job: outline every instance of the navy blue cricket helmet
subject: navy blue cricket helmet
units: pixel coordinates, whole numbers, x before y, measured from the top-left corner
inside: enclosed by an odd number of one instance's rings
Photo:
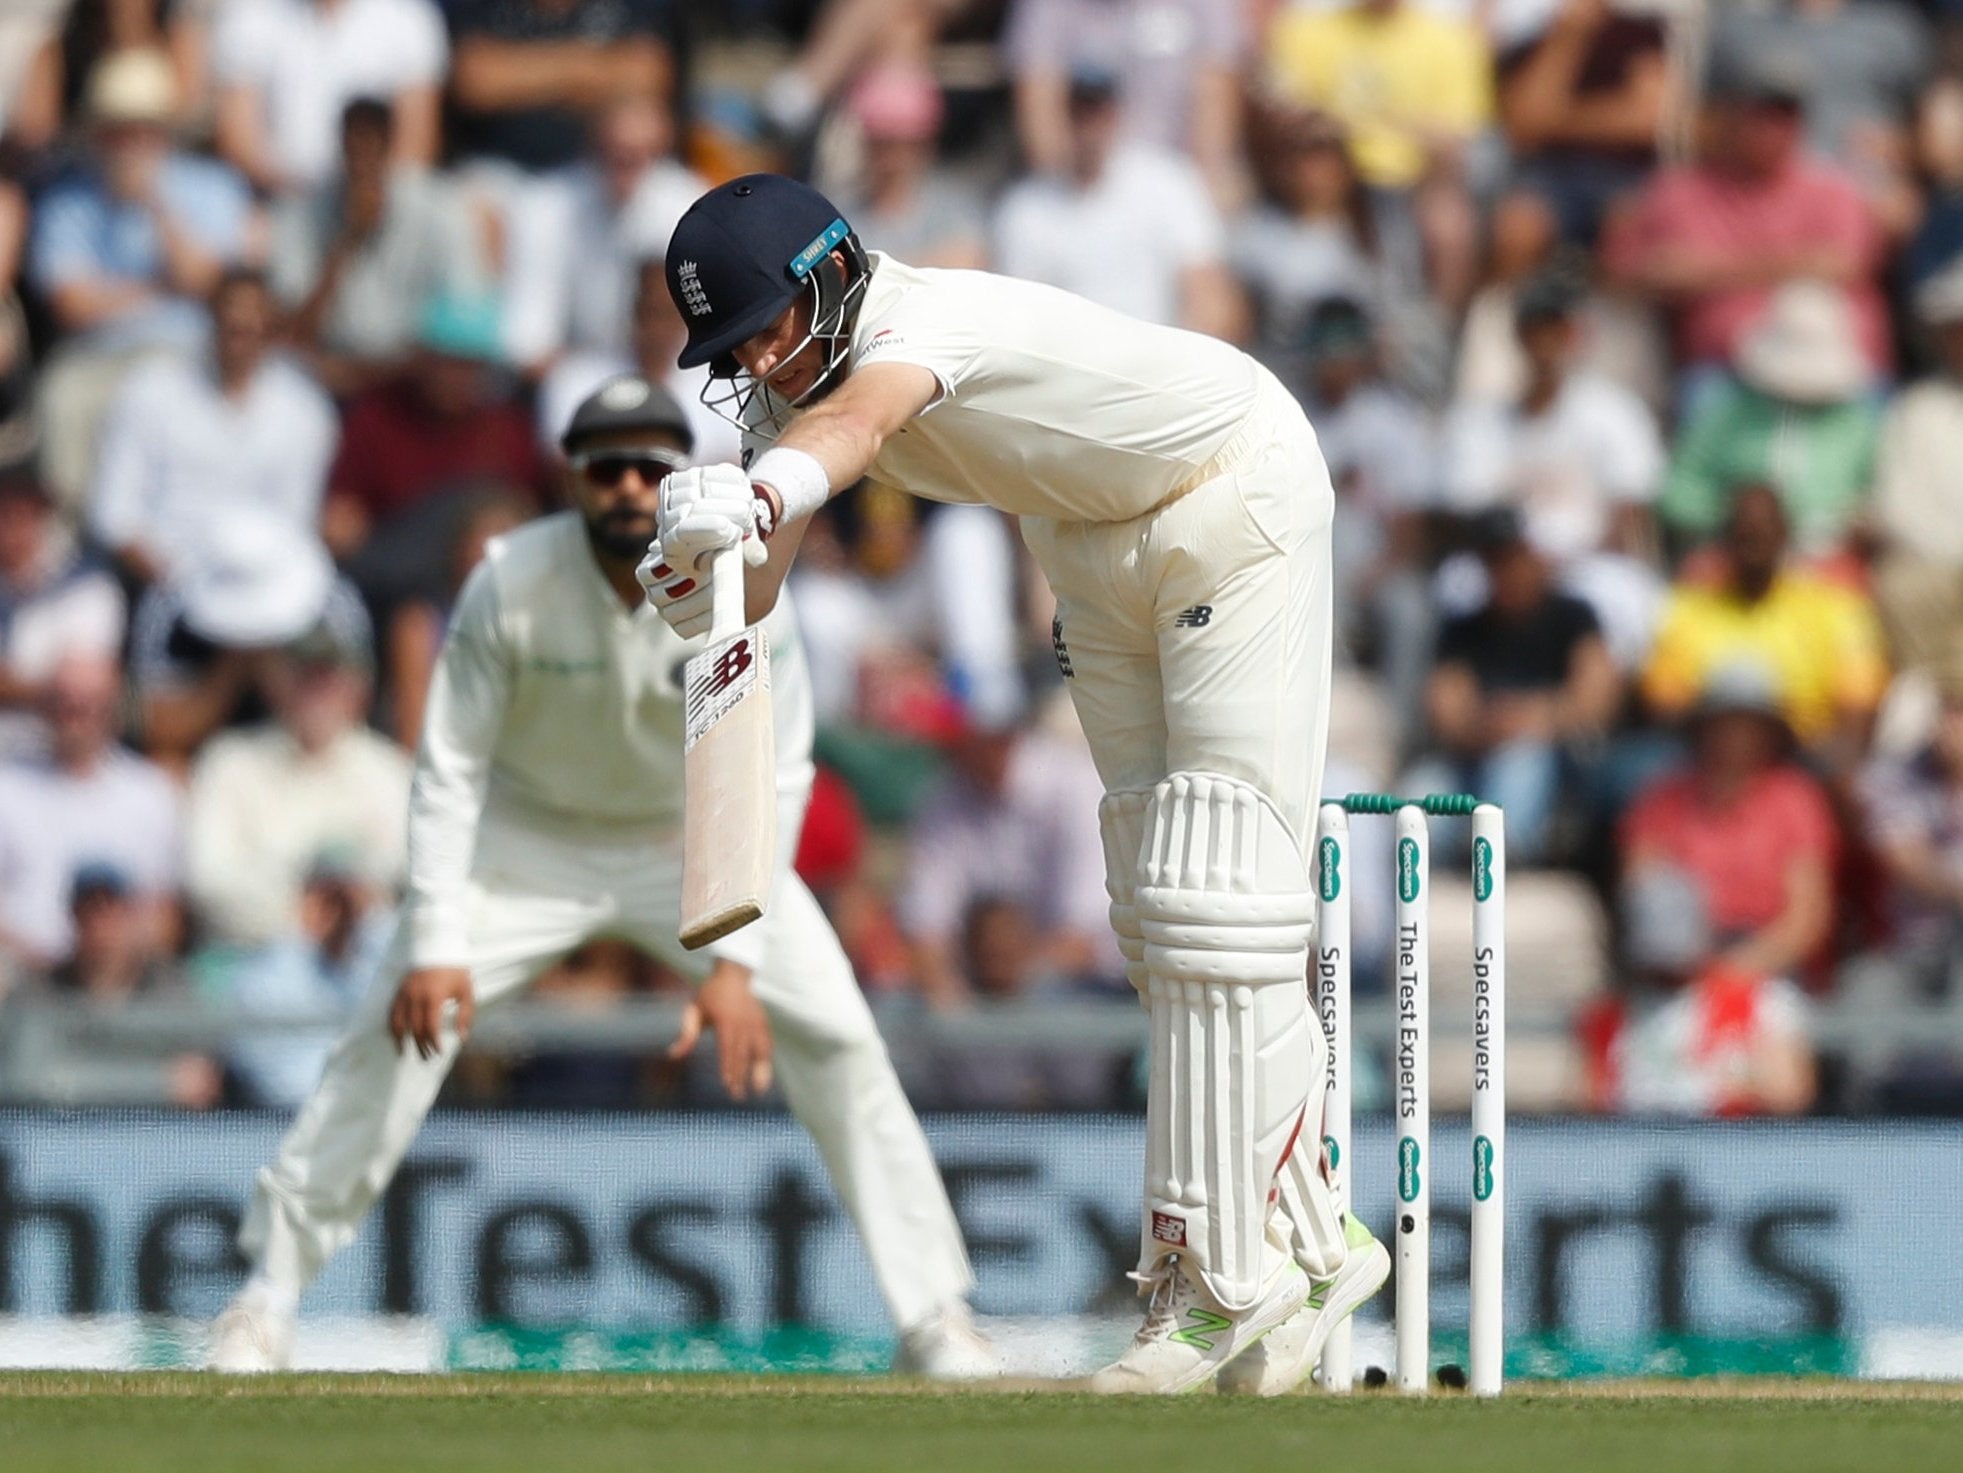
[[[688,340],[678,359],[682,368],[707,364],[714,378],[733,379],[739,371],[732,350],[768,326],[805,291],[812,295],[812,330],[799,351],[815,340],[825,343],[829,358],[806,400],[829,388],[844,361],[869,269],[863,247],[835,205],[815,189],[780,174],[751,174],[730,181],[701,196],[682,217],[671,236],[665,263],[667,286],[687,329]]]

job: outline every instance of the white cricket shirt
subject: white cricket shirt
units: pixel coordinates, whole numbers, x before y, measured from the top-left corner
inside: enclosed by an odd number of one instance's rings
[[[683,715],[680,680],[683,663],[701,641],[683,641],[645,604],[627,610],[598,570],[579,513],[566,511],[541,519],[493,541],[459,597],[432,682],[410,800],[407,923],[411,965],[461,964],[468,955],[463,905],[480,815],[489,807],[506,823],[610,843],[678,841],[682,793]],[[769,639],[778,781],[780,854],[794,846],[810,781],[813,722],[810,689],[791,605],[782,598],[763,624]],[[762,943],[752,926],[710,949],[749,963]]]
[[[1143,515],[1207,478],[1203,470],[1250,413],[1267,370],[1226,342],[1184,330],[1142,322],[1053,287],[983,272],[914,268],[875,252],[873,273],[853,336],[851,367],[902,361],[932,370],[942,385],[942,399],[888,438],[868,472],[876,480],[933,500],[991,505],[1016,514],[1070,521],[1116,522]]]

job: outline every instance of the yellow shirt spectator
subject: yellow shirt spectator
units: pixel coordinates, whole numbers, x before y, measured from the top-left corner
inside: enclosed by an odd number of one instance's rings
[[[1404,0],[1362,0],[1336,11],[1289,11],[1275,19],[1269,42],[1271,80],[1279,93],[1296,104],[1329,112],[1347,125],[1358,170],[1368,185],[1394,189],[1410,188],[1425,174],[1431,145],[1438,141],[1465,142],[1483,128],[1493,116],[1492,57],[1481,31],[1467,22],[1434,14]]]
[[[1777,676],[1785,716],[1802,744],[1827,736],[1844,715],[1871,712],[1879,703],[1889,678],[1883,636],[1871,603],[1855,590],[1799,570],[1780,572],[1763,598],[1752,603],[1727,586],[1681,586],[1671,596],[1643,678],[1644,696],[1661,715],[1681,715],[1694,704],[1713,670],[1742,659],[1762,663]]]

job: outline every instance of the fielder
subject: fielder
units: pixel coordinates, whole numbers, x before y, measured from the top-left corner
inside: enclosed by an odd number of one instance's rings
[[[1384,1282],[1389,1256],[1361,1225],[1336,1213],[1318,1155],[1322,1039],[1305,994],[1313,900],[1305,853],[1319,788],[1330,674],[1331,484],[1310,426],[1281,384],[1250,358],[1221,341],[1132,320],[1055,289],[978,272],[922,270],[865,250],[829,200],[786,178],[754,174],[710,191],[679,222],[665,261],[670,290],[689,328],[681,366],[708,365],[711,400],[745,428],[747,472],[720,465],[677,472],[663,486],[658,541],[641,570],[652,601],[683,635],[707,626],[710,596],[699,571],[712,551],[743,546],[750,618],[772,608],[811,513],[862,475],[940,501],[988,504],[1015,513],[1058,598],[1057,650],[1106,789],[1100,808],[1114,923],[1152,1024],[1140,1282],[1149,1307],[1132,1347],[1091,1381],[1096,1389],[1176,1393],[1218,1376],[1223,1389],[1281,1393],[1309,1376],[1331,1329]]]
[[[654,532],[658,486],[683,463],[694,438],[682,408],[662,389],[629,375],[607,382],[581,405],[563,438],[573,510],[540,519],[494,542],[462,591],[435,673],[411,797],[408,898],[383,972],[257,1187],[239,1238],[253,1276],[215,1325],[212,1366],[224,1371],[276,1370],[289,1362],[298,1297],[330,1255],[346,1245],[399,1164],[469,1030],[474,1011],[509,997],[594,935],[623,936],[699,984],[673,1054],[687,1054],[704,1027],[717,1032],[721,1078],[733,1097],[768,1088],[774,1063],[790,1107],[810,1132],[865,1243],[902,1342],[896,1368],[950,1380],[993,1373],[994,1355],[975,1330],[965,1301],[973,1282],[960,1233],[936,1169],[843,952],[813,897],[789,869],[812,776],[809,685],[790,609],[774,613],[779,867],[766,920],[695,954],[678,945],[682,709],[677,674],[689,648],[647,608],[634,569]]]

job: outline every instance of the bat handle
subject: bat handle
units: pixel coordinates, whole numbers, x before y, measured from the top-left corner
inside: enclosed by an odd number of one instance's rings
[[[738,634],[746,625],[745,570],[741,546],[737,545],[712,553],[709,575],[712,599],[710,637],[716,641]]]

